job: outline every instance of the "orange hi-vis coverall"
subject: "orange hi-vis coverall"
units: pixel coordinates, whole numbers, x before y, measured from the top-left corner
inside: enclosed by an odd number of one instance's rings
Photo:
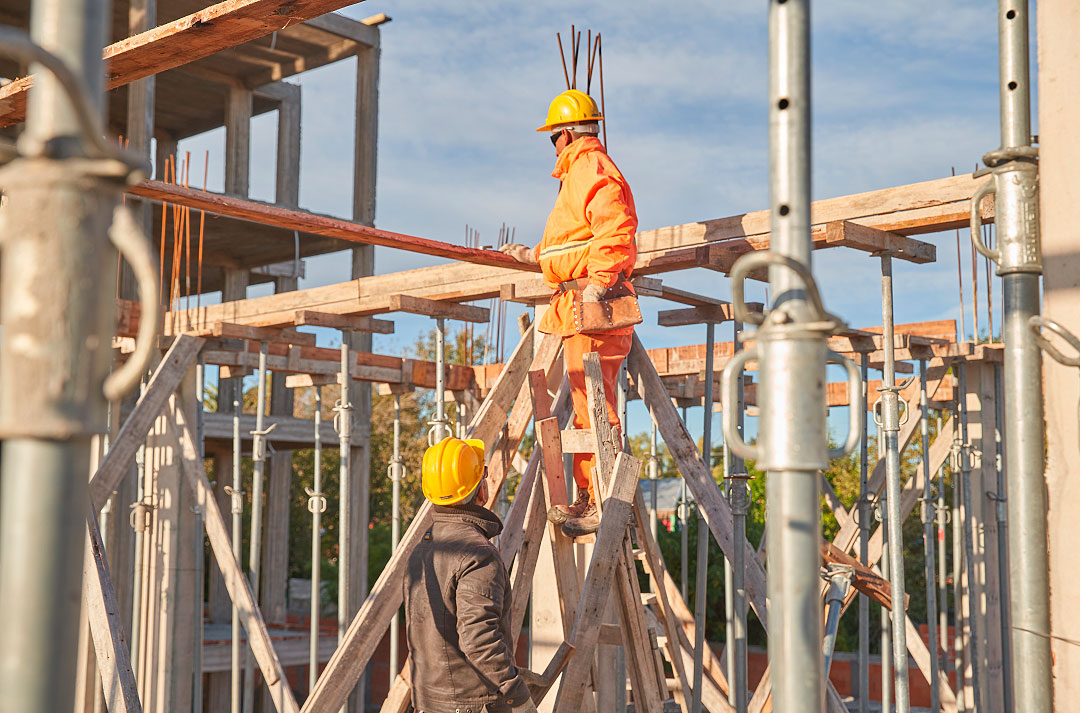
[[[635,235],[638,223],[633,197],[628,183],[596,137],[583,137],[568,145],[558,157],[553,175],[562,182],[557,200],[547,222],[542,240],[534,251],[547,286],[559,291],[560,283],[587,277],[589,283],[607,288],[630,276],[636,257]],[[582,355],[596,351],[600,357],[609,423],[621,429],[616,406],[616,378],[623,360],[628,353],[633,339],[633,326],[601,333],[578,334],[573,327],[571,292],[557,291],[538,323],[539,331],[563,336],[564,360],[569,378],[577,428],[589,428],[589,421]],[[593,491],[591,475],[595,457],[589,454],[575,454],[573,474],[578,488]]]

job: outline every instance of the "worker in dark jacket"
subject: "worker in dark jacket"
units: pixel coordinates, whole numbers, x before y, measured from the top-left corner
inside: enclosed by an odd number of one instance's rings
[[[482,441],[447,438],[425,452],[422,469],[422,487],[425,497],[434,504],[433,523],[409,558],[404,587],[407,636],[412,659],[412,702],[417,711],[430,713],[535,713],[535,709],[525,680],[515,664],[510,620],[511,594],[509,576],[498,552],[489,540],[501,532],[503,525],[497,515],[481,505],[488,498]]]

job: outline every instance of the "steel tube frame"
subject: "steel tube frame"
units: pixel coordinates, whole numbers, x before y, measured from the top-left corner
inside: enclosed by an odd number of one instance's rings
[[[807,329],[796,331],[781,329],[792,324],[813,322],[818,316],[810,303],[806,284],[791,268],[773,265],[769,267],[770,290],[775,297],[770,319],[789,323],[758,330],[761,419],[759,429],[760,466],[767,470],[768,570],[775,575],[768,578],[770,624],[769,661],[774,675],[774,709],[788,713],[823,710],[825,685],[821,647],[823,628],[818,590],[821,530],[819,471],[828,466],[823,385],[825,378],[826,332]],[[770,228],[773,237],[771,251],[808,267],[811,263],[810,216],[811,132],[810,19],[809,0],[771,0],[769,7]]]
[[[0,346],[6,396],[0,415],[4,441],[0,487],[0,637],[0,684],[6,710],[34,713],[73,710],[74,702],[92,435],[108,431],[103,384],[109,371],[112,298],[111,280],[98,279],[117,263],[106,233],[119,197],[119,183],[53,159],[50,147],[74,157],[86,156],[76,110],[57,80],[36,63],[29,70],[36,75],[20,149],[34,141],[42,150],[40,158],[21,160],[5,169],[4,255],[1,280],[4,338]],[[31,40],[60,58],[82,83],[97,119],[103,114],[104,94],[101,52],[111,14],[110,3],[85,0],[33,0],[30,21]]]
[[[428,423],[431,427],[429,431],[428,440],[431,446],[452,435],[445,409],[445,318],[436,318],[436,360],[435,399],[435,417]]]
[[[1031,145],[1028,1],[1024,0],[998,0],[999,80],[1001,147],[984,155],[983,162],[994,170],[992,178],[973,197],[971,237],[976,248],[998,264],[997,274],[1002,277],[1003,305],[1005,451],[1009,490],[1006,496],[1008,521],[1012,675],[1012,687],[1016,709],[1029,713],[1048,713],[1052,710],[1053,690],[1049,605],[1049,566],[1047,544],[1047,499],[1044,466],[1044,419],[1042,397],[1042,363],[1040,349],[1028,327],[1030,319],[1039,314],[1042,261],[1040,237],[1037,151]],[[995,195],[996,250],[988,250],[979,237],[979,201],[990,192]]]
[[[900,429],[899,395],[895,380],[894,321],[892,259],[889,254],[881,255],[883,328],[882,337],[884,350],[883,380],[880,401],[881,419],[879,423],[883,433],[885,448],[886,498],[888,537],[889,575],[891,590],[891,612],[893,659],[896,706],[897,713],[910,713],[910,697],[907,662],[908,658],[906,638],[905,585],[903,554],[902,520],[900,510],[900,451],[898,438]],[[928,439],[924,433],[924,446]]]
[[[707,589],[708,548],[710,535],[706,522],[706,518],[699,501],[697,511],[695,600],[695,634],[691,713],[702,713],[703,650],[706,645],[705,628]],[[711,477],[712,472],[711,443],[713,404],[714,358],[715,322],[706,322],[705,372],[703,414],[702,458]]]
[[[249,580],[255,601],[259,602],[261,553],[263,485],[266,455],[266,434],[264,418],[266,403],[266,388],[268,343],[264,341],[260,343],[256,408],[256,428],[252,431],[253,441],[252,453],[253,467],[252,498],[249,544]],[[254,713],[254,660],[250,646],[245,649],[243,713]]]
[[[232,550],[234,557],[238,563],[242,561],[242,525],[243,503],[241,455],[240,417],[242,412],[241,397],[238,393],[233,403],[232,485],[229,489],[230,501]],[[241,713],[241,628],[238,609],[234,601],[232,608],[231,629],[231,679],[230,708],[232,713]]]
[[[961,508],[961,465],[963,449],[960,428],[956,426],[951,452],[953,483],[952,493],[951,534],[953,552],[952,565],[954,613],[954,662],[958,710],[962,713],[967,710],[965,658],[965,644],[963,604],[962,570],[965,560],[963,542]],[[960,420],[960,402],[965,397],[961,389],[953,416],[957,426]]]
[[[350,569],[352,564],[351,543],[351,513],[352,505],[348,495],[351,491],[351,466],[352,404],[349,397],[352,357],[349,345],[351,335],[343,330],[340,351],[340,397],[335,406],[335,425],[339,439],[340,466],[339,471],[339,557],[338,580],[338,642],[340,647],[351,619],[349,607]],[[348,703],[341,708],[342,713],[347,713]]]
[[[890,654],[892,647],[892,630],[889,611],[882,606],[879,611],[880,631],[880,655],[882,711],[887,713],[892,710],[893,683],[892,662]],[[884,553],[888,553],[889,542],[888,511],[888,499],[886,495],[878,501],[877,508],[877,514],[882,524],[882,547]],[[883,578],[890,579],[890,556],[882,556],[880,566]],[[879,445],[883,442],[883,438],[879,430]],[[884,452],[884,448],[880,448],[879,453]]]
[[[960,421],[962,442],[960,456],[961,479],[960,483],[963,508],[962,538],[967,584],[968,607],[970,620],[969,629],[970,634],[966,654],[970,662],[972,685],[972,709],[977,713],[981,712],[980,669],[981,662],[978,637],[975,631],[975,620],[976,602],[974,596],[975,571],[974,554],[975,522],[972,509],[971,478],[971,446],[968,436],[968,422],[966,364],[961,361],[958,366],[960,398]]]
[[[731,586],[731,638],[726,646],[729,652],[729,701],[737,713],[746,713],[748,704],[747,635],[747,609],[745,579],[745,550],[742,544],[746,539],[746,518],[749,508],[749,479],[743,458],[727,446],[725,440],[725,453],[728,457],[729,498],[733,516],[733,540],[735,545],[729,570]],[[745,417],[744,406],[744,382],[739,378],[736,387],[736,428],[740,434],[744,434]],[[736,319],[733,323],[733,343],[738,343],[743,325]]]
[[[658,466],[657,443],[657,431],[654,414],[650,406],[650,419],[649,464],[648,477],[651,483],[652,489],[650,500],[649,523],[653,539],[657,541],[658,523]]]
[[[1003,670],[1007,672],[1012,671],[1009,581],[1005,574],[1008,570],[1009,553],[1008,548],[1008,534],[1005,493],[1006,489],[1003,446],[1002,379],[1001,367],[996,362],[993,366],[995,406],[995,461],[997,481],[994,499],[997,528],[998,576],[1000,607],[1000,620]],[[1003,704],[1005,713],[1013,713],[1014,704],[1011,675],[1005,675],[1002,680],[1004,700]]]
[[[939,649],[935,652],[935,656],[940,658],[941,664],[940,670],[947,675],[950,669],[948,661],[947,649],[948,633],[948,596],[946,559],[947,555],[947,543],[945,535],[945,528],[949,515],[949,510],[945,502],[945,492],[943,466],[938,468],[938,487],[935,510],[936,514],[937,550],[936,560],[938,569],[937,580],[938,591]],[[940,436],[942,427],[942,419],[940,411],[936,420],[936,431]]]
[[[853,568],[846,565],[830,564],[828,568],[829,574],[829,586],[826,597],[826,613],[825,633],[823,645],[824,668],[825,676],[829,675],[835,647],[835,642],[844,601],[850,589]]]
[[[927,389],[927,360],[920,360],[920,391],[922,467],[924,477],[921,516],[923,524],[923,534],[925,581],[927,602],[928,646],[932,653],[930,681],[937,681],[939,677],[937,598],[934,532],[934,518],[931,512],[931,477],[929,457],[930,442],[929,437],[929,413]],[[937,713],[940,709],[939,691],[937,686],[930,684],[931,700],[931,713]]]
[[[314,394],[314,428],[313,487],[309,492],[308,508],[312,515],[312,537],[311,592],[309,634],[309,689],[314,689],[318,678],[318,653],[321,600],[321,518],[326,506],[325,496],[322,491],[322,445],[321,432],[322,386],[316,384]]]
[[[684,601],[688,601],[688,571],[689,567],[688,554],[688,527],[689,515],[688,492],[684,476],[680,473],[681,480],[682,478],[679,511],[681,525],[680,538],[680,583],[681,595]],[[684,428],[687,424],[687,407],[683,406],[681,415]]]
[[[403,461],[400,450],[401,406],[400,394],[394,393],[393,452],[389,468],[389,473],[392,483],[391,551],[391,555],[395,554],[400,541],[401,517],[400,505],[401,499],[401,482],[404,475]],[[390,624],[390,649],[389,658],[390,670],[389,681],[394,682],[398,672],[399,648],[399,619],[396,612]]]
[[[871,505],[868,489],[868,459],[869,455],[868,442],[868,422],[864,419],[860,443],[860,492],[857,508],[859,535],[859,561],[868,566]],[[859,692],[858,713],[869,713],[869,637],[869,598],[863,594],[859,594],[858,621],[859,643],[858,660]],[[864,404],[868,402],[868,374],[869,356],[862,353],[860,360],[860,367],[863,386]]]

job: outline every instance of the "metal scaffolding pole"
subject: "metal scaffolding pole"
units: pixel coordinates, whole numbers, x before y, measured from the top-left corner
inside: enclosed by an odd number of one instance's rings
[[[249,579],[255,601],[259,601],[262,527],[262,509],[264,473],[266,457],[266,436],[274,427],[265,428],[264,417],[266,402],[266,389],[268,342],[260,342],[256,407],[256,428],[251,433],[253,437],[252,457],[253,463],[252,503],[249,544]],[[254,713],[254,661],[250,647],[245,649],[243,713]]]
[[[705,626],[707,590],[708,549],[710,536],[705,517],[699,502],[697,514],[695,598],[695,627],[694,658],[691,713],[701,713],[702,707],[703,652],[706,645]],[[712,472],[711,443],[713,400],[715,323],[706,321],[705,364],[702,457],[710,477]]]
[[[400,394],[394,393],[393,452],[388,470],[388,474],[392,482],[391,554],[396,552],[400,540],[401,518],[401,483],[404,476],[404,467],[400,449],[401,405]],[[399,650],[399,618],[396,611],[390,623],[390,645],[389,660],[390,666],[389,681],[394,681],[398,672]]]
[[[931,476],[929,457],[930,442],[929,437],[929,413],[927,389],[927,360],[920,360],[920,382],[921,432],[923,483],[921,518],[923,526],[924,567],[927,604],[928,646],[932,654],[930,681],[937,681],[939,677],[939,670],[937,616],[937,598],[934,531],[934,516],[932,511]],[[939,692],[937,686],[931,684],[931,713],[936,713],[940,710]]]
[[[351,543],[351,514],[352,504],[348,496],[351,491],[351,464],[352,404],[349,398],[349,390],[352,382],[351,365],[354,360],[349,347],[351,335],[343,331],[340,349],[340,398],[336,401],[334,423],[339,439],[339,496],[338,609],[337,614],[339,647],[344,640],[347,628],[350,622],[349,602],[350,568],[352,564]],[[348,705],[341,708],[342,713],[346,713]]]
[[[1012,670],[1011,642],[1011,627],[1009,613],[1009,581],[1005,574],[1008,570],[1008,534],[1006,510],[1006,487],[1004,466],[1001,386],[1002,376],[1000,365],[995,363],[993,367],[995,406],[995,443],[996,493],[992,494],[995,505],[995,517],[997,525],[998,575],[1000,606],[1001,610],[1000,619],[1003,670],[1007,672]],[[1002,680],[1004,700],[1003,705],[1005,713],[1012,713],[1014,707],[1011,676],[1005,675]]]
[[[1039,228],[1039,202],[1037,149],[1031,145],[1028,1],[1024,0],[999,0],[998,9],[1001,147],[984,155],[983,164],[993,169],[993,177],[977,190],[971,202],[971,238],[978,251],[995,262],[1003,283],[1004,401],[1008,519],[1012,673],[1012,684],[1016,709],[1029,713],[1049,713],[1052,707],[1053,689],[1049,611],[1049,567],[1047,543],[1047,501],[1044,468],[1044,429],[1041,354],[1028,323],[1040,313],[1040,281],[1042,262]],[[981,242],[981,198],[994,194],[997,248],[991,251]]]
[[[868,424],[864,418],[860,439],[860,493],[857,505],[857,512],[859,532],[859,561],[868,566],[869,552],[870,521],[872,504],[868,488]],[[858,623],[859,648],[858,653],[858,675],[859,689],[858,713],[869,713],[869,651],[870,637],[869,624],[870,620],[869,599],[865,594],[859,594]],[[860,363],[864,402],[868,402],[868,355],[862,353]]]
[[[834,652],[837,633],[844,602],[850,589],[851,581],[854,571],[851,566],[835,563],[830,563],[827,568],[829,585],[826,596],[826,611],[825,636],[823,644],[824,667],[825,677],[829,675]]]
[[[307,490],[309,511],[312,515],[312,533],[311,592],[309,634],[309,690],[314,690],[318,677],[318,654],[321,599],[321,518],[326,509],[326,500],[322,488],[322,445],[321,434],[322,402],[322,386],[316,384],[314,394],[314,442],[313,465],[313,487]]]
[[[970,621],[966,655],[970,663],[972,686],[972,708],[977,713],[981,712],[980,669],[979,641],[975,631],[976,601],[974,595],[975,590],[974,533],[975,520],[973,516],[971,489],[971,456],[972,448],[968,436],[968,420],[966,370],[966,366],[962,361],[958,366],[959,377],[960,429],[962,442],[960,456],[961,479],[960,484],[963,509],[962,535],[963,547],[963,556],[967,581],[966,591],[969,603],[968,608]]]
[[[896,710],[900,713],[908,713],[910,709],[906,635],[905,588],[903,557],[902,519],[900,513],[900,451],[898,438],[901,425],[899,387],[895,383],[895,358],[892,260],[891,255],[881,255],[884,365],[881,393],[875,418],[883,433],[886,477],[889,574],[891,589],[891,610]],[[905,421],[910,413],[905,406]]]
[[[103,146],[104,75],[101,54],[111,16],[110,2],[83,0],[33,0],[30,16],[31,43],[23,33],[6,27],[0,38],[0,52],[28,66],[35,79],[29,99],[26,128],[18,140],[18,156],[0,171],[5,202],[0,305],[4,333],[0,348],[0,436],[3,440],[0,492],[0,605],[0,681],[4,710],[32,713],[73,710],[92,435],[107,432],[106,400],[118,400],[134,385],[146,365],[146,348],[125,367],[109,375],[114,304],[111,278],[118,260],[109,239],[118,243],[117,226],[110,230],[123,184],[131,171],[124,161],[110,163]],[[156,312],[143,294],[144,280],[139,277],[144,320],[156,331]],[[135,223],[127,216],[124,239],[131,238]]]
[[[650,441],[649,464],[648,477],[652,487],[650,499],[649,522],[653,539],[657,541],[658,523],[657,509],[658,505],[658,471],[657,438],[657,430],[653,412],[650,407]]]
[[[891,625],[889,611],[883,606],[879,608],[880,635],[881,702],[883,713],[889,713],[892,709],[893,684],[892,661],[890,654],[892,648]],[[887,553],[889,545],[888,508],[888,499],[886,495],[879,500],[876,513],[882,524],[882,551]],[[883,578],[890,579],[890,557],[882,556],[880,564]],[[882,432],[879,431],[879,446],[883,440]],[[885,448],[880,448],[878,452],[883,453]]]
[[[445,408],[445,318],[436,318],[436,370],[435,393],[435,414],[433,419],[429,422],[430,428],[428,436],[429,447],[452,435]]]
[[[243,503],[241,456],[240,420],[242,409],[240,397],[238,393],[233,402],[232,483],[226,490],[230,497],[232,551],[237,563],[242,562],[242,525]],[[231,713],[240,713],[241,705],[241,629],[238,609],[234,601],[232,608],[231,629],[231,681],[230,704]]]
[[[860,377],[853,363],[827,351],[826,337],[844,326],[838,318],[826,312],[811,271],[810,202],[810,40],[808,0],[772,0],[769,13],[770,61],[770,221],[772,248],[740,256],[732,270],[732,300],[737,320],[757,325],[754,347],[739,351],[724,370],[724,437],[736,454],[753,459],[766,472],[768,547],[769,659],[773,675],[774,710],[792,713],[823,710],[825,689],[822,647],[823,631],[819,585],[821,526],[819,471],[828,467],[825,395],[826,360],[844,364],[848,374],[851,404],[860,402]],[[735,427],[734,391],[744,365],[751,359],[757,360],[760,383],[758,394],[761,414],[757,445],[746,444]],[[744,297],[744,281],[748,273],[768,267],[773,307],[764,315],[749,312]],[[861,427],[862,407],[851,409],[848,437],[838,456],[854,450]]]
[[[729,672],[729,701],[737,713],[746,713],[748,703],[747,640],[747,612],[745,582],[745,551],[742,545],[746,538],[746,518],[749,508],[749,477],[742,457],[729,448],[725,438],[726,473],[728,478],[728,490],[733,516],[733,539],[736,544],[728,572],[730,577],[731,625],[731,637],[727,643]],[[744,435],[744,386],[741,378],[736,385],[735,394],[736,400],[735,427],[740,435]],[[737,344],[743,326],[736,319],[733,323],[733,342]]]
[[[936,510],[937,553],[936,560],[938,571],[937,570],[939,634],[939,650],[935,652],[935,656],[940,658],[941,664],[940,668],[947,676],[950,670],[947,653],[948,631],[948,598],[946,558],[947,554],[947,544],[945,536],[945,527],[950,516],[948,507],[945,502],[945,491],[943,467],[938,468],[938,485],[935,512]],[[942,428],[942,417],[939,411],[936,421],[936,431],[940,436]]]
[[[145,478],[145,438],[137,449],[135,457],[136,469],[136,500],[130,506],[129,522],[134,532],[133,555],[132,606],[130,646],[130,654],[133,670],[136,674],[140,670],[139,661],[139,653],[141,631],[143,567],[144,535],[147,523],[147,516],[149,503],[145,502],[144,488]],[[140,387],[140,395],[145,392],[145,379]]]
[[[688,601],[688,528],[689,514],[688,491],[684,477],[680,475],[682,481],[679,505],[680,533],[680,585],[681,595],[684,601]],[[681,416],[685,427],[687,423],[687,407],[683,406]]]
[[[627,434],[627,426],[628,420],[627,407],[628,379],[625,360],[618,373],[616,394],[617,400],[617,411],[621,425],[622,445],[622,451],[629,453],[629,440]],[[626,654],[625,647],[615,647],[615,674],[616,678],[615,695],[615,713],[624,713],[627,709],[627,684]]]
[[[963,446],[960,428],[956,426],[950,456],[953,482],[951,519],[953,599],[954,605],[954,663],[958,709],[962,713],[967,712],[968,705],[965,682],[966,676],[964,661],[965,653],[965,645],[962,578],[961,571],[964,564],[964,554],[961,511],[961,466]],[[959,422],[959,404],[965,397],[961,389],[953,415],[955,427]]]

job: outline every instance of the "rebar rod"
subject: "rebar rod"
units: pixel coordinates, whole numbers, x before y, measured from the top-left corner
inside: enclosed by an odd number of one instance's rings
[[[107,431],[106,403],[102,390],[111,362],[112,279],[101,279],[118,261],[106,235],[118,197],[113,178],[91,175],[82,159],[92,149],[81,141],[80,114],[58,80],[36,62],[27,71],[36,76],[19,148],[37,147],[40,158],[5,166],[2,276],[0,280],[3,332],[0,363],[4,392],[0,413],[3,442],[0,487],[0,586],[0,682],[5,710],[31,713],[73,710],[78,647],[92,435]],[[30,16],[31,40],[63,61],[85,91],[80,106],[101,119],[105,99],[101,53],[112,12],[109,3],[87,0],[32,0]]]
[[[786,713],[823,710],[825,685],[821,647],[823,628],[818,587],[821,531],[819,471],[828,467],[824,391],[826,349],[824,332],[807,330],[797,333],[785,330],[770,334],[759,328],[758,337],[761,414],[759,433],[760,466],[767,470],[768,571],[784,574],[768,578],[770,629],[769,661],[773,672],[774,709]],[[769,4],[770,222],[773,252],[809,268],[811,261],[810,214],[811,134],[810,17],[808,0],[774,0]],[[806,281],[789,267],[774,265],[768,269],[774,316],[791,323],[811,323],[820,317],[809,301]]]
[[[920,401],[921,417],[920,421],[922,453],[923,489],[921,516],[923,527],[924,568],[927,605],[928,647],[932,654],[930,663],[931,669],[930,681],[931,713],[937,713],[940,708],[939,691],[936,683],[939,678],[937,598],[934,531],[934,518],[931,512],[931,474],[929,458],[930,441],[929,436],[929,413],[927,389],[927,363],[925,359],[920,361]]]
[[[865,565],[869,566],[869,543],[871,508],[870,495],[868,491],[868,468],[869,446],[868,422],[864,418],[860,442],[860,488],[856,514],[858,518],[859,538],[859,560]],[[870,624],[869,599],[865,594],[859,594],[858,623],[859,648],[858,653],[858,688],[859,692],[858,713],[869,713],[869,664]],[[863,404],[869,403],[868,394],[868,375],[869,355],[861,354],[860,366],[863,389]]]
[[[349,398],[349,392],[352,381],[351,374],[351,364],[354,359],[350,350],[350,334],[343,331],[340,349],[340,396],[335,407],[335,424],[339,440],[339,482],[338,601],[337,614],[339,647],[344,640],[347,628],[350,622],[349,592],[351,579],[352,554],[351,541],[351,461],[352,405]],[[340,709],[345,713],[348,708],[347,704]]]
[[[703,652],[706,645],[705,626],[707,591],[708,548],[710,535],[699,500],[697,513],[695,592],[695,630],[694,657],[691,713],[701,713],[702,709]],[[703,415],[702,458],[711,479],[712,474],[711,441],[713,402],[715,323],[706,322],[704,402]]]
[[[322,402],[322,386],[316,384],[314,394],[314,442],[313,465],[313,486],[309,494],[308,506],[312,515],[311,582],[310,620],[309,625],[309,690],[314,690],[318,677],[318,658],[321,599],[321,518],[326,506],[325,496],[322,491],[322,443],[321,434]]]
[[[1002,667],[1005,672],[1012,671],[1010,610],[1009,601],[1009,579],[1005,575],[1009,570],[1008,531],[1005,494],[1006,490],[1004,463],[1002,385],[1002,368],[996,362],[993,366],[995,409],[995,443],[996,491],[994,495],[995,513],[997,528],[998,576],[1000,607],[1000,620],[1002,651]],[[1012,679],[1008,674],[1002,678],[1003,692],[1003,706],[1005,713],[1012,713],[1014,706]]]
[[[970,634],[968,638],[966,655],[969,657],[972,683],[972,706],[975,713],[979,713],[981,709],[979,638],[974,630],[976,601],[974,597],[975,584],[974,542],[976,522],[972,508],[971,483],[971,446],[968,436],[968,417],[966,373],[966,366],[962,361],[958,366],[959,376],[960,419],[962,446],[960,463],[961,469],[961,478],[960,483],[963,508],[963,521],[962,534],[970,623]]]
[[[899,438],[900,424],[898,388],[895,383],[895,356],[892,257],[887,254],[881,256],[883,333],[882,339],[884,349],[883,382],[880,400],[881,420],[880,425],[884,435],[886,484],[889,534],[889,574],[891,589],[891,613],[896,707],[897,713],[910,713],[910,700],[906,635],[905,586],[901,508],[900,457]]]
[[[265,430],[264,416],[266,403],[267,360],[269,345],[264,340],[260,344],[256,406],[256,426],[252,433],[253,439],[252,453],[253,467],[248,571],[250,584],[255,601],[259,602],[261,553],[263,485],[266,455]],[[253,713],[255,688],[254,661],[250,645],[245,651],[243,713]]]
[[[241,397],[237,392],[233,402],[232,482],[232,486],[229,490],[232,516],[231,527],[232,549],[234,557],[238,563],[242,561],[242,516],[243,510],[242,487],[240,417],[242,412]],[[241,629],[238,609],[234,601],[231,616],[231,680],[230,707],[231,713],[241,713]]]

